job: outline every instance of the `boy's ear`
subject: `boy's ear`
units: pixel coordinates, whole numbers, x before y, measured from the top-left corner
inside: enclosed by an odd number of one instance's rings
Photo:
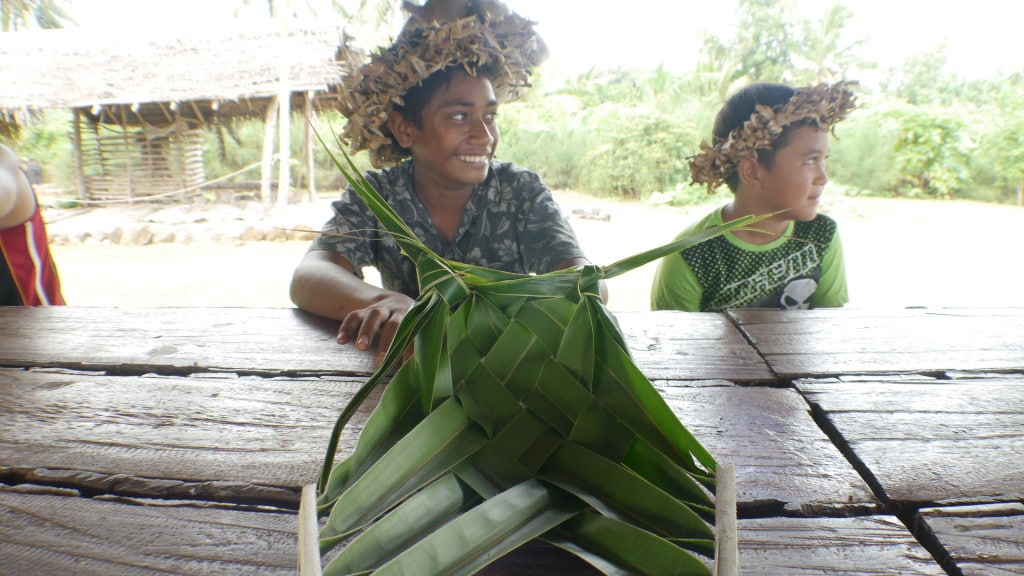
[[[737,168],[741,183],[750,186],[756,186],[760,184],[760,172],[761,166],[756,158],[743,158]]]
[[[387,126],[400,147],[405,148],[409,148],[412,143],[415,126],[397,111],[391,111],[388,116],[387,121]]]

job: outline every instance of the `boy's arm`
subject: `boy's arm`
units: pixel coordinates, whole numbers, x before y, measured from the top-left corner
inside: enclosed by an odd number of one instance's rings
[[[30,219],[36,210],[36,200],[29,183],[19,166],[19,159],[14,152],[4,145],[0,143],[0,229],[8,228],[22,223]]]
[[[818,286],[813,295],[811,303],[813,308],[840,307],[849,302],[843,250],[839,234],[836,232],[831,242],[824,253],[822,263],[822,271]]]
[[[359,350],[370,350],[376,342],[375,362],[379,365],[392,341],[402,320],[414,301],[406,295],[376,287],[361,280],[353,273],[354,267],[343,257],[325,250],[310,250],[294,271],[290,289],[291,299],[299,308],[321,316],[341,321],[337,337],[339,344],[354,342]]]
[[[693,272],[681,255],[677,253],[665,257],[660,261],[652,284],[651,295],[651,310],[661,310],[701,311],[701,301],[703,293],[703,289]]]

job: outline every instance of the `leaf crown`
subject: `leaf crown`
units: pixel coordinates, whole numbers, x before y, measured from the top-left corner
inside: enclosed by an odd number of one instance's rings
[[[340,111],[348,120],[341,138],[349,142],[350,154],[369,149],[371,163],[376,168],[396,164],[409,155],[394,142],[386,119],[396,103],[400,106],[409,90],[437,71],[453,66],[461,66],[474,76],[479,68],[495,69],[494,89],[499,101],[508,102],[520,98],[529,86],[529,72],[547,57],[547,47],[533,28],[534,23],[510,11],[496,0],[476,0],[467,4],[462,16],[447,20],[426,20],[415,11],[392,46],[382,47],[352,73],[342,79],[343,90],[339,96]],[[364,59],[350,51],[346,58],[353,58]],[[431,6],[413,7],[428,10]]]
[[[824,82],[813,87],[795,89],[792,97],[784,103],[776,106],[756,105],[751,117],[740,127],[730,132],[728,136],[712,145],[702,140],[699,153],[688,157],[692,183],[706,185],[709,193],[713,193],[737,168],[743,159],[755,158],[759,149],[771,149],[774,143],[788,125],[798,122],[806,122],[831,131],[835,124],[846,118],[857,106],[856,99],[851,87],[858,83],[854,81],[841,81],[830,85]]]

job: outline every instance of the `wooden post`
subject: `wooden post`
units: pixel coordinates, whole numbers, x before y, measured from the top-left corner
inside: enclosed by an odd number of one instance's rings
[[[278,108],[277,97],[273,96],[267,105],[264,119],[265,123],[263,152],[261,168],[261,201],[264,207],[270,206],[272,202],[272,177],[274,146],[274,135],[276,127]]]
[[[315,97],[315,92],[307,90],[305,99],[304,114],[305,119],[303,136],[307,178],[308,198],[308,202],[315,202],[317,198],[315,175],[315,161],[312,125],[314,121],[313,110],[313,104]]]
[[[289,76],[290,66],[289,26],[291,13],[290,6],[290,0],[277,0],[281,21],[279,63],[279,92],[278,96],[279,114],[279,175],[277,205],[280,209],[288,206],[290,198],[290,140],[291,110],[290,106],[291,92]]]
[[[81,117],[80,109],[76,108],[73,111],[73,120],[72,133],[74,165],[75,171],[75,180],[77,188],[79,200],[83,201],[87,200],[87,191],[84,173],[84,166],[82,146]]]
[[[131,144],[128,137],[128,129],[124,112],[122,105],[120,109],[122,136],[122,142],[124,147],[123,154],[125,165],[125,174],[128,190],[129,204],[134,206],[134,185],[132,175],[132,161],[130,147]],[[113,114],[110,115],[113,119]]]

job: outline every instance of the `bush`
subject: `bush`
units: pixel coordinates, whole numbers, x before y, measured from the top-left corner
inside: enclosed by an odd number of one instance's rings
[[[689,181],[688,157],[699,139],[695,125],[687,120],[634,108],[625,109],[609,105],[596,109],[588,124],[596,137],[600,135],[602,142],[586,154],[587,168],[581,175],[580,183],[586,189],[596,194],[634,200],[645,198],[654,192],[669,190]]]
[[[7,143],[20,157],[34,159],[42,168],[42,177],[44,182],[48,182],[68,191],[76,190],[74,163],[70,134],[72,117],[70,111],[60,110],[47,110],[33,117],[32,122],[21,129],[19,141]]]
[[[882,114],[861,109],[837,126],[831,142],[831,156],[827,164],[830,179],[844,184],[847,190],[857,195],[894,195],[898,193],[900,179],[895,155],[893,151],[898,136],[896,126]]]

